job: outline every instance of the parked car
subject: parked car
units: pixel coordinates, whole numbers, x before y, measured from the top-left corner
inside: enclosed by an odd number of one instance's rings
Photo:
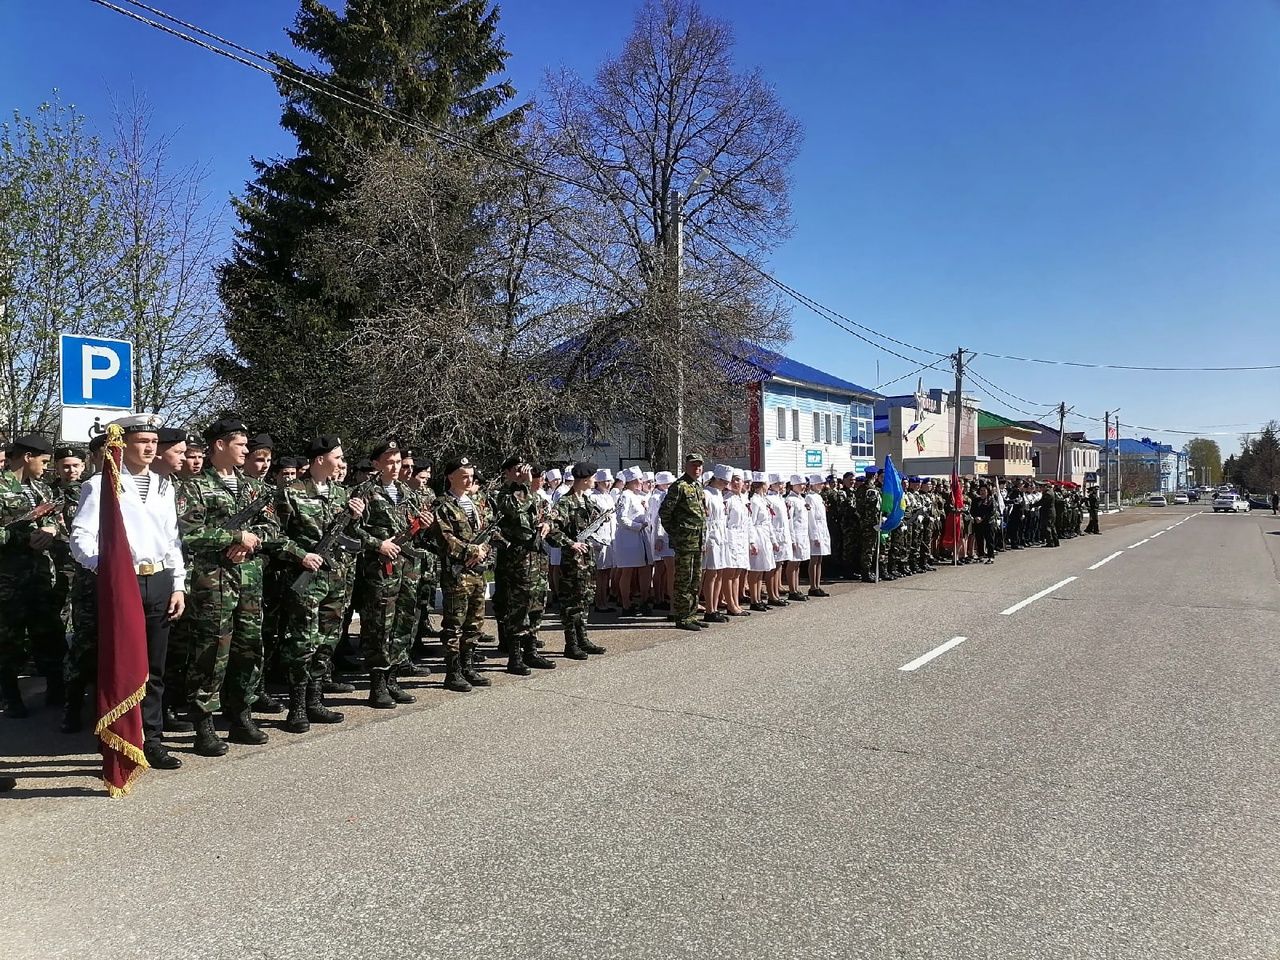
[[[1191,489],[1187,494],[1189,502],[1193,503],[1197,503],[1201,500],[1201,495],[1199,491],[1195,489]]]
[[[1163,507],[1167,506],[1167,499],[1162,493],[1152,493],[1147,498],[1146,503],[1148,506],[1159,507]]]
[[[1249,502],[1234,493],[1219,493],[1215,499],[1213,505],[1214,512],[1248,512],[1250,508]]]
[[[1271,507],[1269,497],[1255,494],[1249,494],[1247,498],[1251,509],[1258,509],[1269,510]]]
[[[1175,505],[1183,504],[1187,504],[1191,501],[1187,492],[1179,491],[1174,494],[1173,501]]]

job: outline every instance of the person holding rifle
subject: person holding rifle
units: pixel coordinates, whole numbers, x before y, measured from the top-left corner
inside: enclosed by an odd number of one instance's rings
[[[448,489],[435,503],[436,528],[442,559],[441,579],[443,599],[443,621],[441,637],[445,653],[445,689],[456,692],[469,692],[474,686],[490,686],[490,681],[476,670],[475,650],[480,643],[486,596],[485,570],[493,550],[491,543],[497,528],[486,499],[474,489],[474,467],[466,457],[445,461],[442,472]]]
[[[322,686],[341,628],[353,585],[354,567],[347,549],[356,550],[359,542],[345,535],[348,529],[363,514],[366,504],[335,480],[340,469],[346,466],[341,440],[335,435],[320,435],[308,445],[308,476],[281,489],[274,504],[281,528],[276,554],[293,562],[292,572],[302,571],[285,591],[287,627],[281,653],[290,688],[289,712],[281,728],[292,733],[308,732],[311,723],[338,723],[344,719],[341,713],[324,706]]]
[[[561,567],[559,601],[565,639],[564,655],[567,659],[584,660],[591,654],[604,654],[606,649],[588,640],[586,629],[588,612],[593,604],[596,586],[595,555],[591,537],[613,519],[614,515],[601,509],[590,492],[597,469],[594,463],[584,462],[573,465],[572,472],[572,487],[556,502],[551,529],[547,537],[548,543],[561,549]]]
[[[204,468],[196,476],[179,482],[176,503],[180,529],[191,560],[188,605],[191,646],[186,667],[185,698],[195,733],[194,750],[202,756],[223,756],[228,749],[214,728],[213,715],[222,709],[228,721],[230,742],[253,745],[266,744],[268,737],[251,718],[263,665],[262,615],[263,597],[263,550],[278,539],[279,531],[273,504],[276,495],[261,480],[250,478],[243,471],[249,444],[248,428],[237,418],[218,420],[205,430],[206,456]]]

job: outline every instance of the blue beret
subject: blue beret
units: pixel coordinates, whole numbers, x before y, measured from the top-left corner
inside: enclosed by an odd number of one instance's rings
[[[872,476],[880,473],[879,468],[873,466],[869,466],[864,468],[864,474],[868,476]]]

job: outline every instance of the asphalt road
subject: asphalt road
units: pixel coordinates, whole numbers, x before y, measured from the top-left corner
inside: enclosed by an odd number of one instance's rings
[[[351,957],[622,958],[694,957],[1093,958],[1280,958],[1280,658],[1278,654],[1280,517],[1220,515],[1173,507],[1129,514],[1101,535],[880,586],[840,585],[833,596],[693,635],[671,630],[598,630],[611,654],[461,697],[429,692],[416,707],[378,714],[353,709],[350,723],[302,738],[276,732],[270,745],[147,775],[132,798],[112,802],[91,793],[91,760],[64,745],[54,758],[38,756],[53,713],[0,724],[0,734],[27,780],[0,801],[0,957],[341,958]]]

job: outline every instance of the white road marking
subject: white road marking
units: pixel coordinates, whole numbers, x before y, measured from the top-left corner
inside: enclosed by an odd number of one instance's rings
[[[1148,542],[1149,542],[1150,538],[1146,538],[1130,546],[1126,549],[1134,549]]]
[[[1164,532],[1168,532],[1166,530],[1162,530],[1153,534],[1150,539],[1153,539],[1163,535]]]
[[[1094,564],[1088,567],[1089,570],[1095,570],[1123,554],[1123,551],[1117,551]]]
[[[1001,615],[1011,615],[1026,606],[1068,584],[1076,580],[1077,576],[1071,576],[1025,599],[1006,609],[1001,611]]]
[[[902,671],[910,672],[915,670],[963,642],[968,638],[961,636],[957,636],[899,668]]]

